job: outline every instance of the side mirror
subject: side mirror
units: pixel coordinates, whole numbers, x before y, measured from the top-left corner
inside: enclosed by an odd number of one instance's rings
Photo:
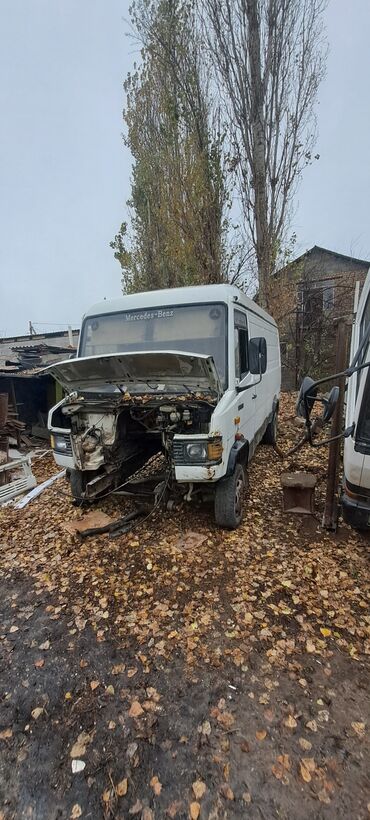
[[[311,377],[307,376],[303,380],[300,389],[299,393],[296,407],[296,411],[297,415],[301,417],[306,418],[306,411],[305,409],[307,405],[308,410],[308,414],[310,415],[316,398],[318,387],[311,388],[315,383]],[[305,395],[307,400],[306,405],[305,404]]]
[[[322,419],[324,423],[328,423],[332,417],[334,413],[338,401],[339,395],[339,386],[334,386],[331,390],[327,399],[325,400],[323,413],[322,415]]]
[[[263,337],[255,337],[249,340],[248,350],[249,356],[249,369],[251,374],[262,376],[266,371],[267,365],[267,348],[266,339]]]

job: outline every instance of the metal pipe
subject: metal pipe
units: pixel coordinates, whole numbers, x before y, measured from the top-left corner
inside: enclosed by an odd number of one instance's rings
[[[343,419],[345,387],[345,378],[343,375],[339,381],[339,394],[331,425],[331,435],[332,440],[329,447],[329,451],[326,494],[325,507],[323,519],[323,526],[327,529],[332,530],[336,530],[338,513],[338,502],[337,491],[339,476],[339,464],[341,448],[341,438],[340,434],[342,429]],[[336,352],[336,358],[335,369],[339,372],[344,371],[347,357],[347,343],[348,337],[346,320],[340,317],[337,321]]]

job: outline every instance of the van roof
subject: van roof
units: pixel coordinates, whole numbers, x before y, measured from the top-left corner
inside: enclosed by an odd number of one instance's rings
[[[237,287],[229,284],[216,284],[147,291],[126,295],[119,298],[102,301],[91,306],[85,313],[83,318],[87,317],[130,310],[207,302],[214,302],[239,303],[270,323],[276,324],[271,316]]]

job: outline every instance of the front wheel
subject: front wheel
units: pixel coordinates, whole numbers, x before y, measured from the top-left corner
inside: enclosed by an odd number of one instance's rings
[[[243,499],[245,488],[245,473],[242,464],[237,463],[234,472],[226,478],[220,480],[216,486],[214,507],[216,524],[221,527],[231,529],[236,529],[241,523],[243,516]]]
[[[278,417],[278,409],[276,408],[273,414],[273,416],[266,429],[264,435],[262,439],[262,443],[272,445],[276,444],[277,435]]]

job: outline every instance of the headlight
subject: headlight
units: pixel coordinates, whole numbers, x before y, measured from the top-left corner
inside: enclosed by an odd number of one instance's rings
[[[194,443],[190,443],[186,445],[186,454],[189,459],[190,460],[195,462],[204,461],[207,459],[207,444],[202,442],[196,442]]]
[[[52,448],[60,452],[64,452],[67,451],[68,447],[68,442],[67,438],[63,436],[53,435],[51,439]]]

